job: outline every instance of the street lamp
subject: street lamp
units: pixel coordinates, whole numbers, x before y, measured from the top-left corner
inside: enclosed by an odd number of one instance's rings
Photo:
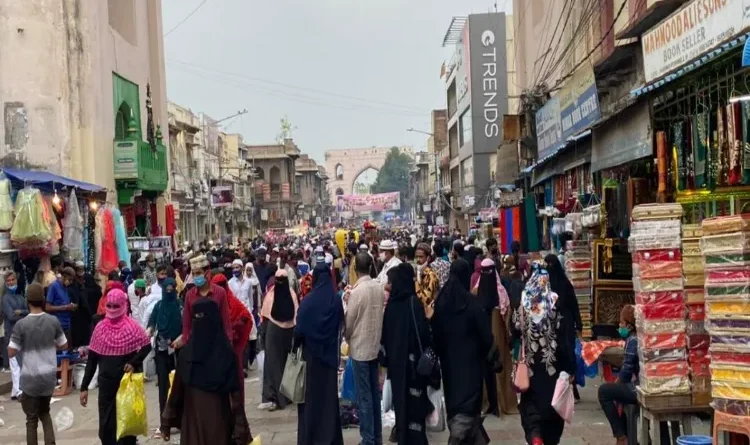
[[[442,197],[441,184],[441,173],[438,162],[438,157],[436,152],[437,148],[433,145],[433,151],[432,155],[434,160],[435,166],[437,188],[436,192],[437,200],[437,211],[439,216],[442,216],[442,207],[440,202]],[[420,130],[412,128],[409,128],[405,131],[410,132],[424,134],[433,137],[435,136],[434,133]]]

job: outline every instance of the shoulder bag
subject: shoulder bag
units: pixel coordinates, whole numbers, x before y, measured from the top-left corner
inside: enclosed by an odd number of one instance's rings
[[[515,365],[514,370],[513,385],[518,393],[522,393],[526,392],[530,385],[529,371],[525,356],[525,341],[523,336],[525,335],[525,314],[521,305],[519,308],[520,312],[521,338],[522,338],[521,347],[521,353],[519,359]]]
[[[423,377],[429,378],[433,376],[437,363],[437,358],[434,352],[431,348],[423,349],[421,341],[419,328],[416,320],[414,306],[414,301],[416,297],[411,298],[411,312],[413,323],[420,352],[420,356],[417,363],[416,370],[417,374]]]
[[[279,392],[288,398],[292,403],[297,404],[305,403],[306,375],[306,363],[302,358],[302,345],[295,350],[289,353],[284,369]]]

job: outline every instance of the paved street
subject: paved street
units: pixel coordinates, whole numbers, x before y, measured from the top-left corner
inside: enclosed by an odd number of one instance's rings
[[[257,410],[261,385],[252,377],[246,382],[247,414],[253,433],[261,435],[263,444],[296,444],[296,410],[290,409],[270,413]],[[572,425],[567,426],[562,444],[569,445],[591,444],[604,445],[610,442],[611,433],[596,401],[596,381],[590,381],[589,385],[581,391],[583,400],[576,408],[576,415]],[[53,417],[65,406],[73,410],[75,417],[73,425],[69,430],[57,434],[57,445],[91,445],[98,444],[97,431],[98,419],[96,409],[97,390],[91,390],[88,409],[79,406],[77,393],[72,394],[53,404],[52,413]],[[24,416],[18,403],[7,400],[0,403],[5,409],[0,414],[0,419],[4,420],[5,426],[0,428],[0,445],[25,445],[25,433]],[[490,418],[486,421],[486,426],[493,443],[501,443],[511,445],[524,445],[519,416],[509,416],[502,419]],[[152,383],[147,386],[149,402],[149,425],[154,429],[157,425],[157,387]],[[359,443],[358,431],[353,429],[344,431],[345,445],[355,445]],[[707,434],[709,426],[696,420],[694,427],[695,433]],[[447,442],[447,434],[431,435],[432,444],[443,444]],[[140,443],[157,444],[157,440],[153,439],[145,441],[141,438]]]

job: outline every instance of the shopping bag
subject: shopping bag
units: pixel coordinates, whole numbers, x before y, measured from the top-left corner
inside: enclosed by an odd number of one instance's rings
[[[585,378],[595,378],[598,374],[598,363],[595,362],[587,366],[582,356],[582,344],[580,339],[576,339],[575,349],[576,363],[576,384],[581,387],[585,387]]]
[[[347,361],[344,372],[341,393],[341,399],[347,400],[351,402],[356,403],[356,392],[354,382],[353,360],[350,357]]]
[[[382,395],[382,409],[385,414],[393,409],[392,398],[392,390],[391,383],[390,379],[386,379],[383,386]]]
[[[293,403],[297,404],[301,404],[305,402],[306,364],[302,359],[302,348],[297,348],[297,351],[289,353],[283,372],[281,384],[279,391]]]
[[[438,390],[435,390],[428,386],[427,390],[429,399],[434,408],[432,412],[426,417],[426,430],[432,432],[441,432],[445,430],[447,421],[446,419],[447,415],[444,402],[442,389]]]
[[[553,393],[552,405],[555,410],[569,425],[573,420],[575,399],[574,401],[573,387],[570,382],[570,375],[563,371],[560,375],[556,383],[554,394]]]
[[[171,370],[168,377],[169,379],[169,387],[167,400],[171,396],[171,392],[173,385],[175,370]]]
[[[249,445],[261,445],[261,440],[260,436],[256,436],[253,440]]]
[[[265,355],[265,351],[260,351],[257,355],[255,361],[257,365],[257,368],[259,372],[260,381],[262,382],[263,380],[264,365]]]
[[[116,439],[119,440],[124,437],[141,435],[146,436],[148,432],[146,402],[146,396],[144,384],[144,373],[125,373],[121,380],[119,388],[116,395]]]

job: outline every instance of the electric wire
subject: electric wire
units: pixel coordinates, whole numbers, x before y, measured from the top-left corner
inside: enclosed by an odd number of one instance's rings
[[[190,18],[201,9],[201,7],[205,5],[208,1],[209,0],[203,0],[200,4],[185,17],[172,28],[164,34],[165,38],[177,29]]]

